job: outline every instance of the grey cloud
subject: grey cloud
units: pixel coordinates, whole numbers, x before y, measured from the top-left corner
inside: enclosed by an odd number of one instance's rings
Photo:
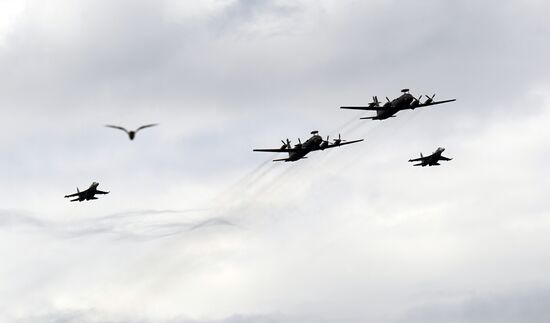
[[[53,313],[16,320],[17,323],[27,323],[39,321],[46,323],[138,323],[150,323],[154,322],[161,323],[289,323],[293,322],[316,323],[344,323],[363,322],[359,320],[347,319],[324,319],[312,317],[300,316],[294,316],[278,314],[254,315],[236,315],[220,320],[197,320],[186,318],[179,318],[158,320],[146,319],[118,319],[108,318],[95,311],[92,310],[88,311],[82,311]]]
[[[185,211],[165,210],[140,210],[121,212],[93,219],[62,222],[56,222],[40,218],[28,212],[8,210],[0,210],[0,227],[19,230],[27,228],[62,238],[84,238],[90,236],[105,235],[120,239],[142,240],[143,241],[174,236],[201,229],[205,229],[210,227],[229,226],[238,226],[224,217],[210,217],[185,221],[177,220],[186,214],[199,213],[204,213],[204,210],[189,210]],[[171,218],[158,218],[163,215],[171,215]]]
[[[468,296],[446,300],[443,296],[441,301],[436,301],[432,303],[416,307],[396,319],[388,317],[377,321],[391,323],[410,322],[438,322],[461,323],[472,322],[501,323],[521,323],[525,322],[540,323],[547,322],[550,318],[550,311],[547,305],[550,300],[550,291],[543,289],[528,292],[522,291],[506,294],[500,294]],[[18,323],[34,322],[38,321],[42,322],[69,323],[75,322],[90,323],[147,323],[151,322],[168,323],[274,323],[301,322],[338,323],[366,322],[364,319],[354,318],[338,318],[330,319],[307,316],[297,316],[277,314],[255,315],[236,315],[220,320],[195,320],[187,318],[179,318],[159,320],[155,319],[118,319],[108,318],[94,311],[82,311],[80,312],[67,312],[53,313],[41,316],[18,320]]]
[[[548,306],[550,299],[550,291],[544,289],[527,292],[523,291],[518,291],[508,294],[501,294],[465,297],[460,300],[443,301],[418,307],[402,317],[396,322],[424,322],[428,323],[433,322],[465,323],[486,322],[518,323],[523,322],[541,323],[550,321],[550,310]]]
[[[184,304],[205,315],[218,311],[244,314],[215,322],[330,322],[346,313],[362,319],[337,319],[333,322],[380,321],[385,312],[397,315],[419,303],[429,304],[404,314],[401,321],[429,321],[431,317],[461,321],[501,318],[499,308],[512,320],[548,318],[540,302],[547,302],[547,291],[490,295],[495,286],[509,285],[513,291],[526,277],[535,280],[547,273],[547,168],[541,153],[547,145],[548,26],[545,1],[424,1],[412,3],[401,1],[230,1],[225,8],[190,17],[167,16],[158,1],[80,1],[76,7],[65,6],[54,20],[32,0],[28,14],[14,28],[0,52],[0,116],[4,122],[0,138],[3,208],[45,210],[60,217],[42,217],[40,211],[24,212],[5,210],[0,213],[0,228],[3,233],[3,287],[0,292],[11,310],[33,313],[36,303],[60,302],[51,315],[35,316],[20,322],[127,322],[140,322],[140,303],[172,314]],[[455,97],[458,101],[449,105],[400,113],[397,118],[380,123],[357,121],[358,114],[338,110],[338,105],[367,103],[372,95],[395,97],[403,86],[418,94],[438,94],[439,99]],[[368,139],[356,146],[315,154],[298,164],[274,164],[269,155],[252,154],[251,149],[281,145],[279,140],[302,138],[315,128],[326,135]],[[114,193],[82,209],[64,202],[62,194],[90,178],[98,180]],[[150,120],[163,125],[132,143],[101,128],[105,122],[137,123]],[[438,145],[446,146],[453,161],[440,169],[413,169],[405,162],[413,155],[432,150]],[[482,296],[459,301],[417,296],[419,292],[480,286]],[[262,306],[281,315],[247,316]],[[74,308],[95,308],[89,312],[63,311]],[[124,312],[120,317],[108,317],[109,310]],[[111,213],[131,206],[143,210]],[[123,304],[104,300],[106,293]],[[173,322],[194,322],[178,316]],[[186,214],[178,209],[199,207]],[[19,249],[6,248],[14,240]],[[291,316],[294,311],[310,315]]]

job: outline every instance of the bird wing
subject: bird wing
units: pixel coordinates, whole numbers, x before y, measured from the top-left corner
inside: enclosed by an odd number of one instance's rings
[[[147,124],[149,125],[145,125],[141,126],[134,131],[137,132],[142,129],[150,127],[156,126],[159,124]]]
[[[109,125],[105,125],[105,127],[107,127],[121,130],[127,133],[129,133],[127,132],[129,131],[124,128],[119,126]]]

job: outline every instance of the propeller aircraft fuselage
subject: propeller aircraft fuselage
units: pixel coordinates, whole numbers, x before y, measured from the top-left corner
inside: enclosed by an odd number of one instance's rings
[[[387,102],[382,105],[378,100],[377,96],[373,96],[373,101],[367,106],[342,106],[341,109],[368,110],[376,111],[376,116],[359,118],[361,119],[382,120],[394,117],[396,113],[402,110],[411,109],[413,110],[417,108],[451,102],[456,101],[456,99],[453,99],[441,101],[433,101],[435,94],[431,96],[426,96],[427,98],[422,104],[420,101],[422,97],[421,95],[418,99],[409,93],[409,89],[404,89],[400,92],[404,93],[397,98],[392,100],[386,97]]]
[[[291,146],[291,141],[287,139],[279,149],[254,149],[255,152],[284,152],[288,153],[288,158],[276,159],[272,161],[279,161],[292,162],[307,158],[306,155],[313,151],[323,150],[363,141],[364,139],[344,142],[340,136],[331,143],[329,137],[325,140],[318,134],[318,131],[311,131],[312,137],[302,143],[300,139],[298,139],[298,144]]]

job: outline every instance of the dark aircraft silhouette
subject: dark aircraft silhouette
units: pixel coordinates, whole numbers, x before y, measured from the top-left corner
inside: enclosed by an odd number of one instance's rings
[[[101,191],[97,189],[99,183],[95,182],[93,182],[89,188],[83,191],[79,191],[78,186],[77,189],[77,193],[66,195],[65,198],[68,198],[78,196],[76,199],[70,200],[71,202],[76,201],[83,202],[81,201],[88,200],[93,200],[98,199],[93,195],[98,194],[106,194],[110,193],[108,192]]]
[[[420,157],[421,158],[411,159],[410,158],[409,162],[413,162],[420,161],[420,163],[412,165],[415,166],[423,166],[421,167],[430,166],[438,166],[441,164],[437,163],[441,160],[445,161],[449,161],[453,159],[442,156],[442,154],[445,150],[444,148],[440,147],[435,151],[435,152],[428,156],[423,156],[421,152]]]
[[[121,130],[127,133],[131,141],[132,140],[134,139],[137,132],[145,128],[156,126],[158,124],[147,124],[149,125],[144,125],[140,127],[135,130],[128,131],[128,130],[122,127],[118,126],[110,125],[106,125],[106,127],[108,127]]]
[[[376,116],[359,118],[362,119],[383,120],[395,116],[396,113],[402,110],[411,109],[428,106],[446,103],[456,101],[456,99],[453,99],[441,101],[433,101],[435,94],[431,96],[426,95],[427,99],[424,103],[420,103],[422,95],[417,99],[410,94],[408,89],[404,89],[400,91],[403,93],[400,97],[390,101],[386,96],[387,102],[380,106],[377,96],[373,96],[373,101],[367,106],[342,106],[341,109],[368,110],[372,110],[376,111]]]
[[[342,140],[340,136],[331,143],[330,144],[329,137],[325,140],[318,134],[318,131],[311,131],[312,137],[303,143],[298,139],[299,143],[292,147],[289,139],[287,139],[279,149],[254,149],[255,152],[285,152],[289,154],[289,158],[276,159],[272,161],[280,161],[291,162],[307,158],[306,156],[309,152],[332,148],[363,141],[364,139],[349,141]]]

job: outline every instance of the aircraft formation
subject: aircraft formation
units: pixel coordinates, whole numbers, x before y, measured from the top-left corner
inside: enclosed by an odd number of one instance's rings
[[[426,107],[456,101],[456,99],[452,99],[439,101],[434,101],[435,93],[431,96],[426,95],[426,100],[421,103],[422,95],[416,98],[409,93],[409,89],[402,89],[402,95],[392,100],[386,97],[387,102],[381,105],[377,96],[373,96],[373,101],[366,106],[340,106],[341,109],[363,110],[376,112],[376,116],[363,117],[359,119],[382,120],[394,117],[399,111]],[[291,141],[287,138],[279,148],[263,149],[253,149],[254,152],[288,153],[288,157],[284,158],[274,159],[273,161],[295,162],[306,158],[309,153],[356,143],[364,141],[364,139],[359,139],[348,141],[342,139],[339,133],[338,138],[331,141],[329,135],[325,139],[319,135],[319,131],[311,131],[311,137],[302,143],[301,139],[298,137],[298,143],[292,146]],[[420,162],[412,166],[440,166],[439,161],[450,161],[452,158],[441,156],[445,148],[439,147],[435,152],[427,156],[420,154],[420,158],[410,159],[409,162]],[[81,191],[77,188],[77,193],[66,195],[65,198],[77,197],[70,202],[80,201],[79,202],[97,199],[96,194],[104,195],[110,193],[104,191],[98,190],[99,183],[93,182],[88,189]],[[139,127],[135,130],[128,130],[124,127],[112,125],[105,125],[107,127],[124,131],[128,136],[130,140],[134,140],[137,132],[146,128],[157,126],[157,124],[148,124]]]

